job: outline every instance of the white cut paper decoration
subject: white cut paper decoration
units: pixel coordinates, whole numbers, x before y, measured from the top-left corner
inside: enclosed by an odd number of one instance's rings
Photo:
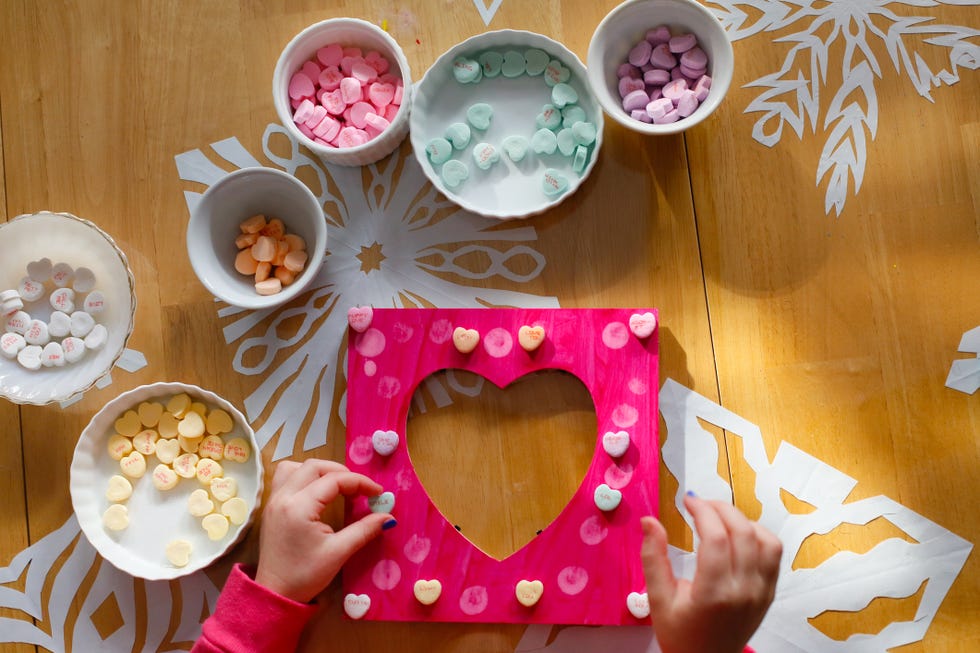
[[[781,442],[771,464],[759,427],[668,378],[660,392],[660,407],[668,432],[662,451],[664,463],[679,482],[675,503],[693,531],[693,520],[681,505],[687,489],[705,498],[732,501],[731,486],[717,472],[718,446],[714,436],[699,425],[700,418],[742,439],[744,459],[756,474],[755,496],[763,507],[759,522],[778,535],[785,546],[775,600],[750,645],[758,650],[773,653],[807,652],[812,653],[876,653],[921,640],[972,549],[972,544],[882,495],[845,504],[857,481],[786,442]],[[613,650],[628,653],[660,651],[648,628],[569,628],[562,631],[551,645],[546,645],[551,626],[531,626],[517,647],[516,652],[589,653]],[[893,622],[874,635],[854,634],[845,641],[832,640],[807,622],[827,610],[858,611],[877,597],[905,598],[914,594],[928,580],[914,619],[904,622]],[[844,523],[864,525],[881,516],[916,541],[889,537],[864,554],[841,551],[813,569],[791,569],[804,540],[811,535],[825,534]],[[677,575],[692,579],[695,566],[695,555],[669,546],[668,551]],[[790,513],[780,497],[781,488],[816,509],[804,515]]]
[[[525,244],[538,238],[535,229],[520,222],[504,223],[462,210],[438,193],[425,176],[415,157],[397,151],[382,169],[377,163],[363,168],[327,165],[304,154],[293,140],[288,158],[277,156],[268,145],[274,135],[290,136],[281,125],[269,124],[263,138],[263,150],[268,159],[292,175],[307,167],[319,181],[318,201],[325,207],[328,223],[328,256],[300,306],[253,311],[227,306],[219,310],[219,316],[236,318],[223,329],[225,341],[239,343],[233,364],[236,372],[264,377],[260,387],[244,400],[250,422],[272,409],[255,434],[261,448],[279,433],[273,458],[277,460],[293,454],[304,419],[312,412],[313,420],[302,444],[303,452],[325,444],[328,424],[335,407],[343,420],[344,404],[333,405],[336,374],[346,355],[340,350],[346,331],[346,311],[354,305],[397,306],[478,307],[482,305],[529,307],[558,307],[557,298],[502,289],[474,287],[436,275],[449,275],[465,281],[498,280],[520,284],[538,278],[546,263],[543,255]],[[198,149],[175,157],[181,179],[210,185],[227,173]],[[217,155],[238,168],[261,165],[234,137],[211,145]],[[276,333],[280,324],[301,315],[302,321],[294,336],[282,340]],[[448,405],[450,395],[432,379],[425,384],[437,405]],[[507,263],[518,257],[533,260],[534,267],[526,274],[513,273]],[[465,266],[464,258],[475,253],[485,266],[476,270]],[[190,211],[199,200],[201,194],[188,191],[184,193]],[[254,351],[263,354],[258,363],[245,364],[246,356]],[[259,324],[273,312],[277,316],[258,334]],[[276,358],[284,350],[290,354],[278,365]],[[333,196],[329,180],[340,192]],[[449,213],[438,220],[436,213]]]
[[[472,0],[486,26],[489,26],[501,4],[503,0]]]
[[[0,569],[0,607],[18,610],[41,623],[37,625],[29,619],[0,618],[0,642],[19,642],[41,646],[52,651],[104,651],[108,653],[130,651],[137,640],[135,607],[137,593],[142,592],[142,604],[153,607],[147,613],[144,650],[183,650],[162,646],[195,640],[200,632],[200,616],[205,603],[212,612],[220,592],[202,570],[174,581],[138,581],[100,558],[81,531],[76,519],[72,517],[60,527],[17,555],[8,566]],[[123,624],[103,639],[91,618],[106,601],[114,601]],[[171,641],[165,641],[171,619],[177,609],[171,582],[177,583],[182,605],[179,615],[179,625]],[[85,594],[79,590],[95,564],[99,568],[95,581]],[[82,601],[82,608],[70,631],[68,618],[74,601]],[[8,586],[26,572],[25,589],[20,592]],[[50,598],[45,602],[42,592],[46,584],[51,584]],[[66,555],[62,565],[55,564]]]
[[[958,359],[953,361],[945,383],[947,387],[969,394],[975,393],[980,387],[980,325],[964,333],[958,348],[960,352],[976,354],[975,358]]]
[[[709,0],[733,42],[765,32],[798,31],[776,38],[775,42],[792,44],[780,69],[745,85],[763,90],[743,112],[763,114],[754,125],[752,138],[771,148],[782,139],[783,126],[788,125],[801,140],[806,126],[815,134],[818,126],[827,135],[816,171],[816,186],[828,178],[824,212],[829,213],[833,207],[839,217],[846,201],[851,181],[854,195],[860,190],[867,160],[867,137],[876,138],[879,109],[875,83],[884,73],[870,42],[879,41],[888,53],[896,73],[907,75],[917,93],[932,103],[931,88],[958,82],[961,68],[975,71],[980,63],[980,46],[975,42],[980,32],[972,27],[936,24],[931,16],[905,15],[915,10],[940,4],[977,5],[980,0],[875,0]],[[919,52],[939,47],[949,64],[934,71]],[[838,89],[826,87],[828,65],[839,66],[842,81]],[[831,100],[821,118],[821,93],[831,92]],[[840,63],[831,60],[831,52],[842,51]]]

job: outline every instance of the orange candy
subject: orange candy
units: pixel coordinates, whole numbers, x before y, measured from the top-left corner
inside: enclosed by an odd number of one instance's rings
[[[265,215],[257,214],[240,223],[241,234],[235,238],[235,245],[239,249],[234,265],[237,272],[244,275],[253,276],[257,294],[270,295],[280,292],[283,287],[294,283],[297,276],[305,269],[308,258],[305,240],[298,235],[286,233],[286,227],[280,218],[267,219]]]

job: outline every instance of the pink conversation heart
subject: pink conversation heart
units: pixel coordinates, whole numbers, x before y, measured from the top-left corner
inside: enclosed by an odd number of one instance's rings
[[[348,311],[348,322],[351,328],[357,332],[362,333],[368,329],[373,319],[373,308],[370,306],[351,307]]]
[[[630,330],[639,338],[646,338],[653,334],[657,325],[656,316],[651,312],[647,312],[642,314],[632,314],[629,320]]]

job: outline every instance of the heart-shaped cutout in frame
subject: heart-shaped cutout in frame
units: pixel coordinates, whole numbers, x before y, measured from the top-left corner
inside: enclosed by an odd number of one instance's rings
[[[368,595],[371,604],[363,618],[375,620],[628,625],[643,622],[629,612],[627,597],[645,586],[639,555],[641,541],[640,516],[658,514],[658,333],[643,340],[630,333],[629,316],[654,309],[376,309],[371,327],[362,333],[348,332],[347,465],[372,478],[395,495],[396,527],[373,541],[347,562],[344,575],[345,594]],[[412,395],[420,382],[441,369],[464,369],[481,375],[502,388],[526,374],[549,369],[563,370],[576,376],[590,392],[596,408],[597,426],[594,456],[583,481],[564,510],[540,535],[502,561],[488,556],[463,537],[439,511],[417,477],[404,443],[387,456],[376,455],[370,440],[376,430],[392,430],[404,436]],[[540,579],[544,587],[542,598],[531,610],[516,599],[515,587],[524,578]],[[622,459],[612,459],[603,448],[602,433],[627,430],[632,444]],[[483,336],[476,350],[463,355],[452,343],[452,333],[457,326],[476,329]],[[420,579],[441,581],[441,600],[425,607],[415,599],[412,586]],[[518,331],[524,325],[544,327],[545,342],[532,354],[518,346]],[[594,499],[595,489],[603,484],[621,493],[621,501],[613,510],[600,510]],[[359,519],[370,511],[366,497],[348,499],[347,522]],[[410,332],[407,342],[395,337]]]

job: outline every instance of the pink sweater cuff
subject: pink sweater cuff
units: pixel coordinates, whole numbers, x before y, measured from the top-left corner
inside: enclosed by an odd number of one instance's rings
[[[192,653],[254,653],[290,651],[295,650],[303,629],[318,609],[315,605],[300,603],[282,596],[257,583],[241,564],[235,564],[219,597],[215,611],[203,624],[201,636],[192,649]]]

